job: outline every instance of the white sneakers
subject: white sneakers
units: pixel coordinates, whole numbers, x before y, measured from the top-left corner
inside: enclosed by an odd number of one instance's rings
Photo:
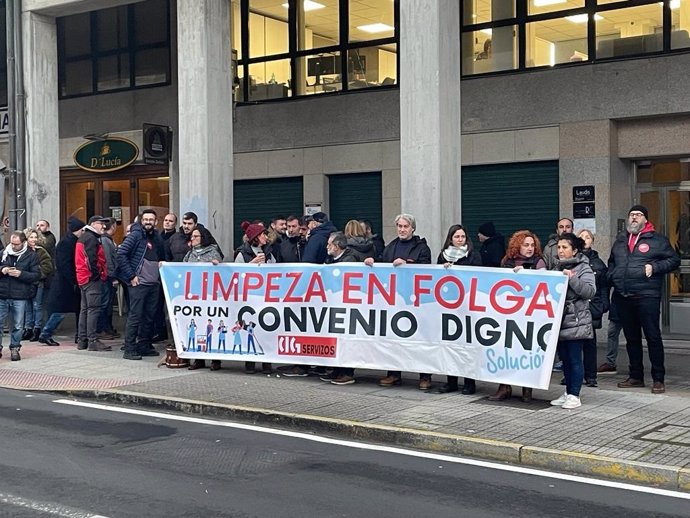
[[[577,408],[581,406],[581,402],[580,397],[565,393],[557,399],[550,402],[551,406],[559,406],[564,409],[572,409]]]

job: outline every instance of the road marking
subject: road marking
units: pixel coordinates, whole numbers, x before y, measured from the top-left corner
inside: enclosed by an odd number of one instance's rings
[[[7,504],[16,507],[38,511],[43,513],[66,518],[107,518],[106,516],[94,514],[73,508],[57,504],[26,499],[19,496],[0,493],[0,503]]]
[[[223,427],[252,431],[288,437],[358,449],[384,452],[407,456],[486,468],[574,482],[675,498],[690,500],[690,493],[686,493],[652,487],[641,486],[620,482],[595,479],[582,476],[557,473],[526,467],[432,453],[388,446],[330,438],[306,433],[275,429],[253,425],[213,420],[209,419],[163,413],[66,399],[59,399],[52,402],[68,405],[107,411],[151,417],[168,420]]]

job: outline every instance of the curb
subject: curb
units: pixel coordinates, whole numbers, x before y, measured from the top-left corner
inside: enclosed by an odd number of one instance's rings
[[[241,406],[217,404],[180,398],[158,396],[122,390],[62,390],[57,392],[74,397],[87,398],[110,403],[130,404],[161,410],[172,410],[201,416],[236,420],[251,424],[276,426],[297,431],[326,434],[343,438],[400,446],[438,453],[466,456],[486,460],[498,461],[536,468],[657,487],[673,490],[690,491],[690,468],[684,468],[647,463],[561,450],[536,447],[516,443],[374,424]]]

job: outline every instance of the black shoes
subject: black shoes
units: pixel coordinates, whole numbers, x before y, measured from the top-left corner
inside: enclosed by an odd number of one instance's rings
[[[61,344],[57,342],[51,337],[48,337],[48,338],[39,336],[38,342],[42,345],[49,346],[58,346]]]
[[[476,384],[474,379],[470,379],[466,378],[464,381],[463,387],[461,393],[464,395],[471,395],[475,393],[476,391]]]
[[[19,350],[18,348],[12,348],[10,349],[11,353],[11,361],[20,361],[21,359],[20,355]]]
[[[130,360],[141,360],[142,356],[135,351],[131,351],[125,350],[124,354],[123,355],[123,359]]]
[[[33,336],[33,332],[32,329],[28,328],[23,330],[23,335],[22,333],[21,340],[24,341],[28,340]]]

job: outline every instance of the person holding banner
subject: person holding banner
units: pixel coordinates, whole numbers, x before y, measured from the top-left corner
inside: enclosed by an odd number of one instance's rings
[[[219,247],[214,241],[210,232],[204,227],[199,225],[191,231],[191,248],[184,257],[183,262],[209,262],[215,265],[219,264],[222,260]],[[205,360],[196,358],[188,368],[190,370],[194,370],[205,367]],[[221,360],[211,360],[211,370],[219,370],[221,367]],[[206,343],[206,347],[210,350],[211,344],[210,337],[213,327],[209,330],[207,324],[206,334],[207,338]],[[190,339],[196,340],[192,333],[196,332],[196,323],[192,328],[190,323]]]
[[[546,269],[546,264],[542,256],[541,246],[538,238],[535,234],[528,230],[519,230],[512,235],[509,241],[508,249],[501,263],[502,267],[511,268],[516,272],[525,269]],[[512,398],[512,386],[505,384],[500,384],[496,393],[488,398],[490,401],[501,401]],[[532,398],[532,388],[522,387],[522,400],[525,402],[530,402]]]
[[[395,223],[398,237],[389,243],[384,249],[381,262],[390,263],[397,267],[406,264],[431,264],[431,251],[425,239],[415,235],[416,225],[416,219],[410,214],[401,213],[395,219]],[[379,380],[379,385],[386,387],[401,385],[402,379],[400,371],[388,371],[387,376]],[[419,390],[428,390],[431,386],[431,374],[420,373]],[[367,257],[364,262],[369,266],[374,265],[374,257]]]
[[[453,265],[460,266],[482,266],[482,259],[480,253],[474,249],[472,242],[469,238],[465,228],[460,224],[455,224],[450,227],[442,250],[437,259],[437,264],[443,264],[446,269]],[[458,391],[458,376],[447,376],[447,383],[435,392],[440,394],[454,392]],[[476,387],[475,380],[470,378],[465,378],[461,394],[470,395],[476,393]]]
[[[260,222],[250,223],[247,221],[242,221],[241,228],[245,231],[244,242],[238,250],[234,262],[241,263],[263,264],[268,263],[275,263],[276,259],[268,245],[268,239],[264,225]],[[245,372],[248,374],[255,374],[255,362],[248,360],[245,364]],[[271,363],[264,362],[262,365],[262,372],[269,375],[272,371],[272,367]]]
[[[562,233],[559,238],[557,245],[558,255],[558,267],[568,278],[568,287],[566,295],[566,301],[558,341],[558,353],[563,362],[563,370],[566,382],[566,390],[562,396],[555,400],[551,401],[551,405],[567,409],[573,409],[581,406],[580,391],[582,386],[584,369],[583,360],[583,347],[587,341],[593,338],[592,316],[589,306],[589,300],[596,295],[596,285],[595,276],[587,258],[582,252],[584,248],[584,241],[571,233]]]

